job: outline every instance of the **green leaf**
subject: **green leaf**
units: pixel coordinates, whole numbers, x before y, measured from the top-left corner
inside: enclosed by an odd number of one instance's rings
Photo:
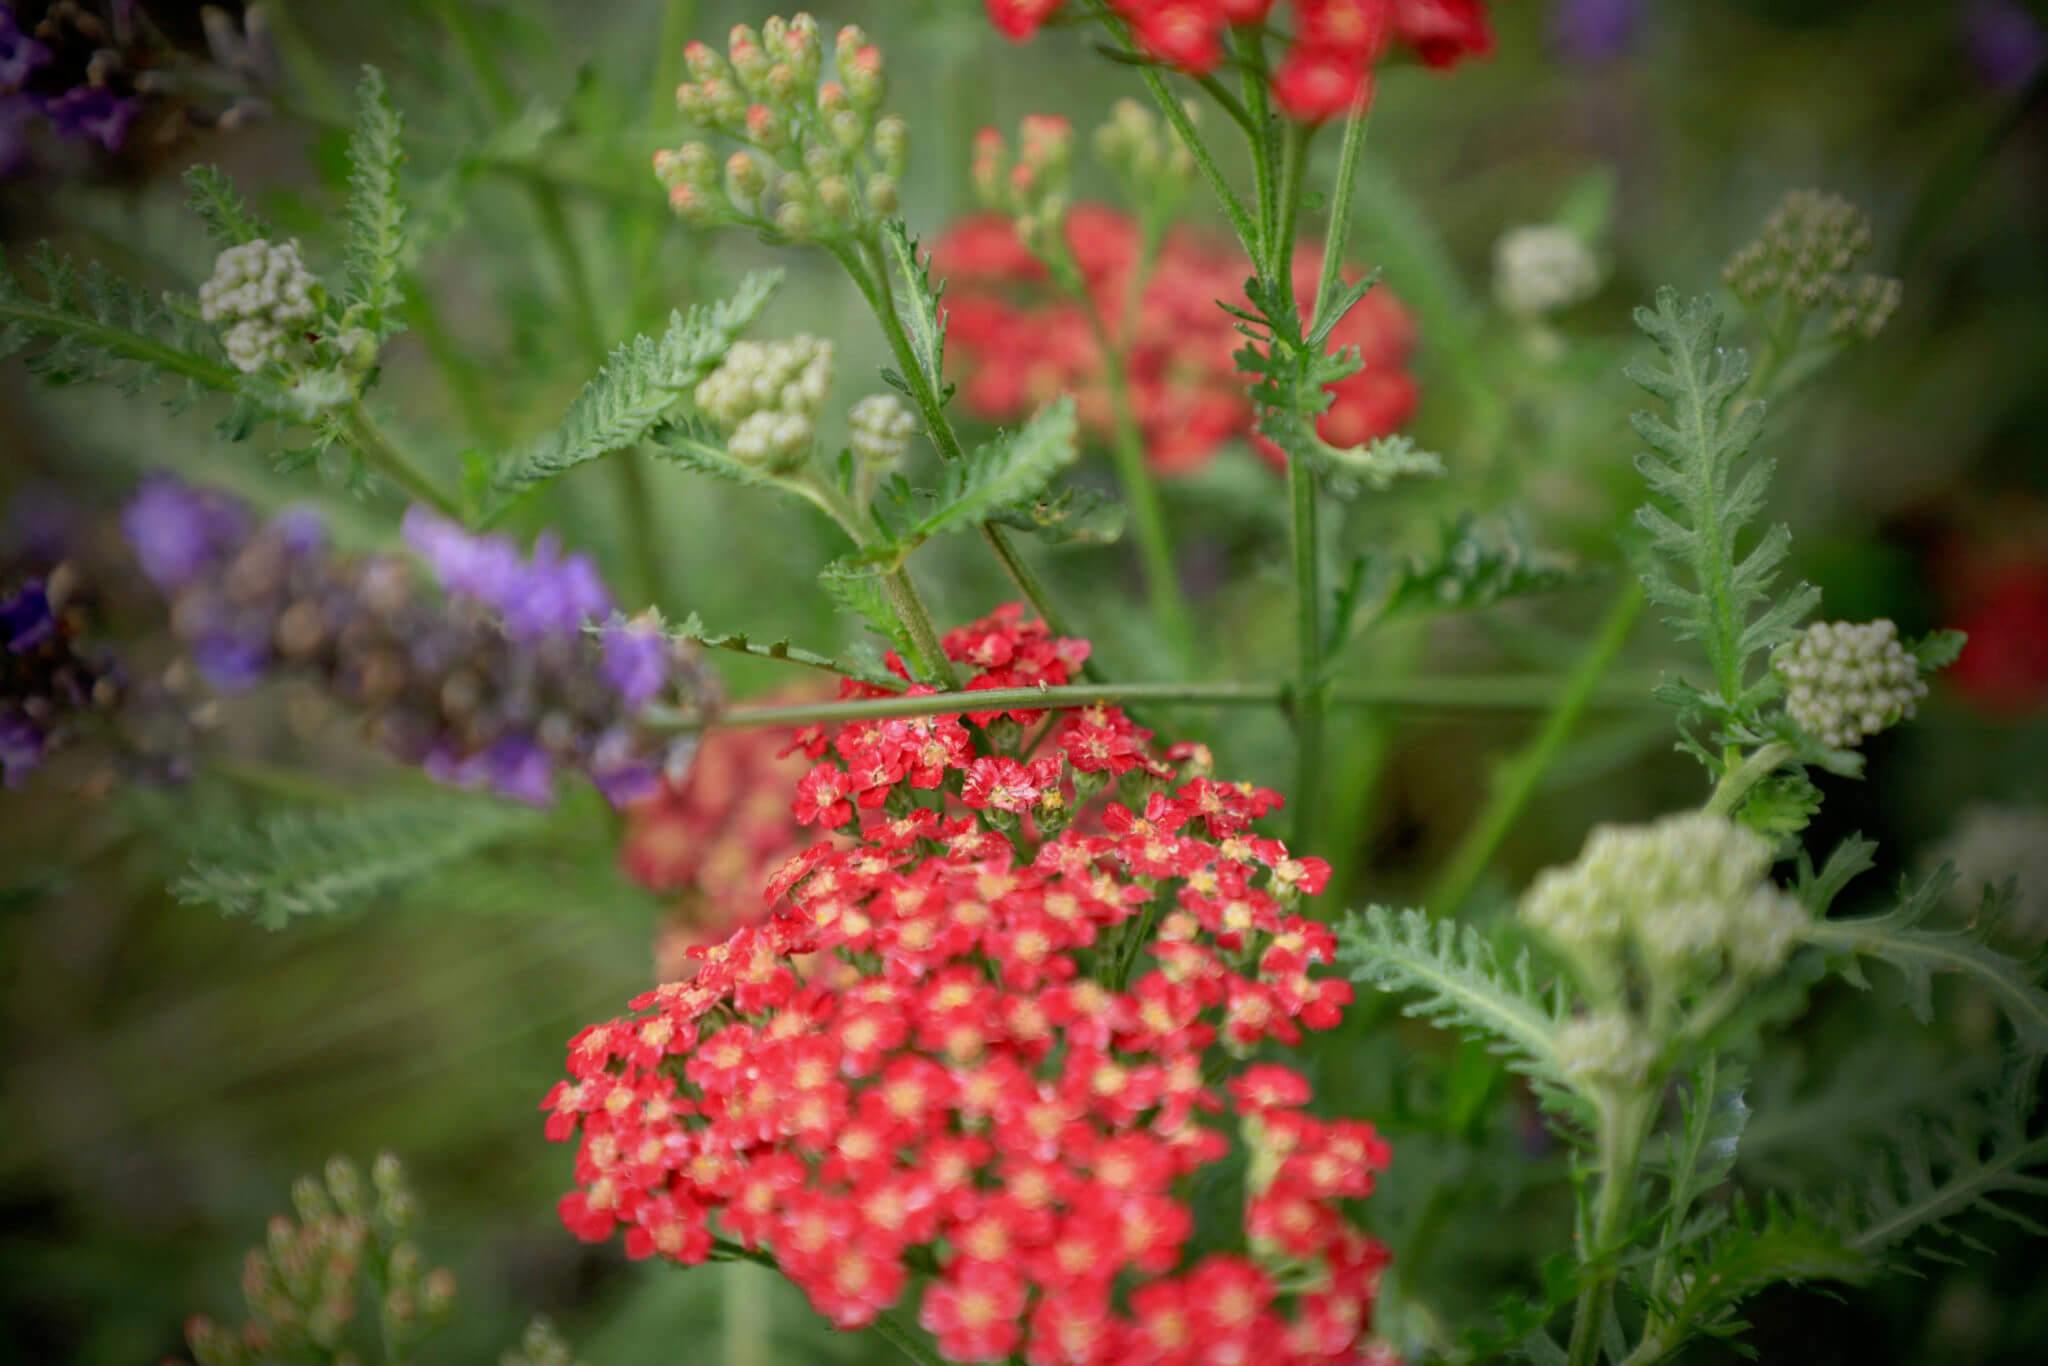
[[[1113,543],[1121,537],[1128,519],[1126,506],[1098,491],[1071,485],[1054,494],[1016,502],[993,513],[988,520],[1035,534],[1049,544],[1100,545]]]
[[[1803,831],[1820,808],[1822,797],[1818,788],[1802,773],[1792,772],[1776,775],[1762,781],[1751,791],[1738,814],[1740,821],[1773,841],[1786,839]]]
[[[1556,1033],[1566,1017],[1567,1003],[1561,991],[1538,988],[1527,952],[1503,967],[1491,945],[1475,926],[1433,918],[1415,909],[1397,912],[1378,905],[1348,917],[1338,932],[1338,962],[1354,980],[1384,992],[1415,993],[1402,1012],[1491,1041],[1495,1051],[1509,1056],[1508,1067],[1561,1087],[1565,1084],[1556,1057]]]
[[[280,929],[296,916],[334,914],[403,888],[430,873],[501,842],[540,830],[549,813],[503,802],[449,793],[379,799],[343,807],[300,808],[277,814],[252,827],[232,828],[214,837],[194,855],[188,873],[170,888],[182,903],[212,906],[227,915],[249,917],[266,928]]]
[[[944,285],[934,286],[930,280],[930,256],[921,256],[905,222],[897,218],[883,228],[883,244],[902,282],[901,302],[897,310],[908,335],[921,376],[930,394],[943,396],[949,392],[942,372],[946,322],[939,307]]]
[[[1642,577],[1650,600],[1668,611],[1667,623],[1680,640],[1700,640],[1715,682],[1709,704],[1721,723],[1754,722],[1769,681],[1751,684],[1752,660],[1792,637],[1796,624],[1818,604],[1818,591],[1802,584],[1773,599],[1770,591],[1789,547],[1789,533],[1781,526],[1769,528],[1744,555],[1737,554],[1742,532],[1762,509],[1773,467],[1765,460],[1740,467],[1762,424],[1763,404],[1737,401],[1749,374],[1745,355],[1720,346],[1721,313],[1710,299],[1681,304],[1675,290],[1659,289],[1654,308],[1638,308],[1635,321],[1663,355],[1663,366],[1640,360],[1625,370],[1630,380],[1670,406],[1670,420],[1646,411],[1632,415],[1636,432],[1651,449],[1636,460],[1653,496],[1636,513],[1655,553]]]
[[[843,557],[828,564],[821,572],[819,578],[821,586],[840,608],[858,617],[900,649],[907,649],[908,645],[902,635],[901,627],[882,584],[882,571],[873,565],[850,557]]]
[[[349,185],[342,299],[349,323],[370,330],[380,341],[402,330],[401,259],[405,250],[405,206],[399,185],[399,168],[404,159],[401,117],[391,103],[383,77],[375,67],[365,66],[358,86],[355,125],[348,144]]]
[[[744,654],[753,657],[787,662],[884,685],[900,687],[903,681],[896,676],[795,646],[785,639],[764,643],[753,640],[746,633],[716,633],[708,631],[698,614],[693,612],[669,632],[672,638],[694,641],[708,648]]]
[[[1868,1279],[1876,1271],[1869,1257],[1850,1245],[1842,1234],[1809,1213],[1775,1200],[1766,1202],[1761,1218],[1740,1200],[1731,1207],[1731,1217],[1698,1259],[1688,1259],[1680,1283],[1686,1290],[1660,1322],[1654,1316],[1644,1335],[1673,1349],[1684,1338],[1683,1325],[1712,1330],[1743,1300],[1776,1284],[1827,1281],[1855,1284]]]
[[[182,179],[188,188],[187,207],[204,222],[210,236],[223,249],[252,241],[274,239],[274,231],[251,211],[229,178],[217,166],[195,165],[186,171]]]
[[[1923,676],[1948,667],[1956,661],[1967,643],[1967,634],[1957,630],[1937,630],[1908,646],[1909,653],[1913,655]]]
[[[913,545],[935,536],[971,529],[1008,507],[1039,497],[1058,473],[1073,463],[1078,454],[1076,413],[1072,399],[1066,397],[1043,408],[1018,432],[1006,434],[972,452],[965,461],[947,465],[941,486],[932,495],[933,503],[901,539]]]
[[[1987,897],[1986,911],[1973,926],[1956,929],[1925,928],[1922,922],[1942,903],[1958,879],[1953,865],[1946,864],[1916,886],[1902,879],[1897,907],[1873,916],[1815,920],[1804,929],[1801,937],[1829,953],[1846,979],[1863,986],[1859,960],[1867,956],[1888,964],[1903,977],[1908,1005],[1921,1021],[1931,1021],[1933,1014],[1933,979],[1937,973],[1955,973],[1974,979],[1998,1005],[2012,1025],[2021,1047],[2034,1053],[2048,1053],[2048,992],[2040,985],[2048,957],[2022,960],[1992,946],[1987,938],[2000,913],[1996,897]]]
[[[1567,558],[1531,547],[1517,527],[1467,514],[1443,531],[1441,550],[1432,555],[1412,554],[1393,570],[1377,616],[1379,620],[1411,612],[1443,612],[1486,607],[1511,598],[1558,590],[1585,580],[1589,575]]]
[[[646,439],[684,396],[721,363],[736,337],[758,316],[781,283],[780,271],[748,274],[728,300],[672,314],[661,338],[639,336],[619,346],[571,405],[561,424],[520,454],[505,460],[493,483],[500,495],[516,494],[553,479],[579,465]],[[669,451],[670,457],[692,464],[689,452]],[[685,445],[707,444],[687,429]],[[710,472],[736,478],[716,462]],[[739,481],[757,483],[762,480],[750,476]]]

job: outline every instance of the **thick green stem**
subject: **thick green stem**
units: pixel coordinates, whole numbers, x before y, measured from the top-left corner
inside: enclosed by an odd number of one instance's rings
[[[1453,915],[1463,904],[1536,791],[1539,782],[1560,753],[1627,640],[1643,609],[1645,598],[1640,584],[1631,579],[1612,603],[1591,645],[1587,648],[1535,737],[1527,747],[1502,764],[1486,805],[1438,877],[1424,901],[1429,910],[1438,915]]]
[[[1291,698],[1293,683],[1277,681],[1223,682],[1134,682],[1010,688],[979,691],[973,695],[977,708],[1065,709],[1134,703],[1179,704],[1203,706],[1277,706]],[[1340,705],[1427,711],[1449,709],[1516,710],[1539,707],[1556,696],[1561,682],[1552,676],[1495,675],[1422,677],[1332,686],[1329,701]],[[779,727],[943,714],[958,710],[960,699],[924,694],[770,707],[744,707],[707,716],[688,711],[648,708],[641,718],[653,728],[671,730],[760,726]],[[1598,699],[1609,704],[1647,699],[1647,685],[1604,689]]]
[[[1637,1170],[1652,1111],[1647,1096],[1637,1093],[1624,1098],[1610,1098],[1601,1106],[1599,1179],[1600,1187],[1588,1244],[1580,1249],[1582,1267],[1591,1267],[1591,1276],[1577,1300],[1566,1366],[1598,1366],[1605,1323],[1611,1308],[1616,1272],[1612,1259],[1633,1211]]]
[[[1315,474],[1300,457],[1289,458],[1290,529],[1296,608],[1297,664],[1293,708],[1297,757],[1293,838],[1297,849],[1311,849],[1319,810],[1323,740],[1322,735],[1327,683],[1322,677],[1321,595]]]
[[[1309,149],[1315,130],[1314,124],[1289,125],[1282,137],[1282,160],[1279,173],[1276,213],[1265,271],[1268,281],[1291,286],[1293,245],[1300,215],[1303,185]]]
[[[347,420],[346,440],[371,469],[385,477],[409,496],[431,506],[442,515],[459,519],[461,515],[460,501],[452,493],[444,489],[387,438],[359,401],[352,407]]]
[[[895,614],[907,633],[914,651],[919,657],[918,672],[948,690],[958,688],[958,679],[946,654],[931,618],[906,569],[900,566],[883,577],[883,586]]]
[[[1794,753],[1792,747],[1780,742],[1771,742],[1760,747],[1738,765],[1731,766],[1724,774],[1703,809],[1710,814],[1732,817],[1740,808],[1743,801],[1754,787],[1773,773]]]

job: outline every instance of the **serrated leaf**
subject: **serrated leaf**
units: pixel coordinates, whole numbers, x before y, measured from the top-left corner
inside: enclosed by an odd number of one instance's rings
[[[1740,821],[1775,842],[1796,835],[1805,829],[1821,806],[1822,795],[1817,787],[1802,773],[1792,772],[1779,774],[1761,781],[1752,789],[1737,815]]]
[[[250,209],[227,175],[214,165],[195,165],[186,171],[182,179],[188,190],[186,202],[187,208],[203,221],[209,234],[219,246],[225,248],[274,237],[274,231]]]
[[[405,158],[402,142],[402,118],[391,103],[383,77],[375,67],[365,66],[357,89],[354,127],[348,144],[349,188],[346,204],[346,233],[341,298],[350,321],[382,340],[402,330],[401,261],[405,251],[405,206],[399,182],[399,168]]]
[[[1005,509],[1040,497],[1054,477],[1078,458],[1077,425],[1073,400],[1064,398],[1042,408],[1020,430],[1002,436],[945,468],[941,485],[932,496],[932,504],[901,538],[910,545],[936,536],[971,529]]]
[[[557,477],[576,466],[646,439],[684,396],[721,363],[734,340],[758,316],[781,283],[780,271],[748,274],[729,299],[673,314],[660,338],[641,336],[619,346],[571,405],[561,424],[523,452],[503,462],[493,482],[500,495],[516,494]],[[721,455],[705,469],[740,482],[762,482]],[[685,429],[683,446],[716,445],[702,430]],[[683,463],[692,463],[691,451],[666,452]]]
[[[1760,1219],[1739,1201],[1732,1209],[1730,1221],[1712,1240],[1705,1255],[1687,1261],[1682,1282],[1685,1292],[1669,1310],[1666,1321],[1709,1330],[1745,1299],[1776,1284],[1822,1281],[1856,1284],[1875,1274],[1872,1261],[1826,1223],[1779,1201],[1770,1201]],[[1654,1318],[1648,1332],[1655,1334],[1659,1326]]]
[[[692,612],[669,632],[672,638],[694,641],[706,647],[801,665],[868,682],[900,687],[903,680],[885,670],[871,670],[863,663],[838,659],[796,646],[785,639],[763,643],[754,640],[744,633],[718,633],[707,630],[698,613]]]
[[[900,648],[905,646],[899,623],[891,606],[877,567],[844,557],[828,564],[819,574],[820,585],[839,607],[856,616]]]
[[[1517,527],[1467,514],[1443,531],[1441,548],[1433,554],[1409,555],[1394,570],[1377,616],[1380,620],[1414,611],[1446,612],[1486,607],[1510,598],[1554,591],[1584,580],[1587,573],[1565,557],[1531,548]]]
[[[903,285],[898,310],[924,382],[930,393],[942,396],[946,391],[943,369],[945,318],[939,306],[944,286],[934,286],[930,278],[930,256],[921,256],[906,224],[899,218],[884,225],[883,244]]]
[[[1933,1018],[1933,981],[1936,974],[1955,973],[1971,978],[1987,991],[2011,1023],[2021,1047],[2036,1054],[2048,1053],[2048,991],[2041,983],[2048,959],[2021,960],[1988,943],[1989,926],[1981,924],[1955,929],[1928,929],[1921,924],[1953,888],[1957,877],[1953,864],[1944,864],[1918,885],[1901,880],[1898,904],[1893,910],[1872,916],[1815,920],[1802,929],[1802,937],[1842,962],[1838,970],[1856,985],[1863,985],[1857,961],[1866,957],[1886,963],[1902,976],[1909,1008],[1925,1023]]]
[[[1908,649],[1917,662],[1920,672],[1924,675],[1949,667],[1958,659],[1968,640],[1967,634],[1958,630],[1937,630],[1913,643]]]
[[[1127,507],[1097,490],[1070,486],[1054,494],[1018,502],[997,510],[988,520],[1036,534],[1049,544],[1101,545],[1113,543],[1121,537],[1127,521]]]
[[[1338,931],[1338,964],[1358,982],[1386,992],[1415,993],[1402,1012],[1486,1039],[1495,1050],[1509,1057],[1508,1067],[1562,1087],[1565,1082],[1557,1064],[1557,1032],[1566,1017],[1563,993],[1538,988],[1527,952],[1508,965],[1500,964],[1496,951],[1475,926],[1432,918],[1418,910],[1395,911],[1377,906],[1348,917]]]
[[[266,928],[280,929],[297,916],[332,914],[355,907],[470,855],[544,826],[548,813],[508,803],[451,793],[381,799],[343,807],[295,809],[274,815],[254,826],[227,830],[194,854],[188,873],[170,888],[182,903],[212,906],[227,915],[251,918]]]

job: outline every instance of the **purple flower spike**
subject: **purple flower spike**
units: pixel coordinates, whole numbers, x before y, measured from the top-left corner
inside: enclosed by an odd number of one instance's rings
[[[11,5],[0,9],[0,91],[18,91],[33,72],[51,59],[52,54],[48,46],[22,31],[15,22]]]
[[[31,579],[11,596],[0,597],[0,640],[10,654],[25,654],[55,637],[58,629],[42,581]]]
[[[509,633],[516,639],[529,640],[577,634],[587,621],[600,620],[612,610],[610,596],[590,557],[579,553],[562,556],[558,537],[546,532],[537,540],[530,565],[525,566],[518,592],[499,604]]]
[[[605,676],[629,707],[638,710],[661,692],[668,679],[668,645],[657,618],[650,614],[628,621],[615,614],[604,632],[603,668]]]
[[[118,96],[104,87],[79,86],[46,103],[44,111],[53,129],[63,136],[81,140],[96,140],[109,152],[118,151],[125,140],[131,124],[141,109],[139,98]]]
[[[198,640],[193,647],[193,660],[201,675],[210,686],[222,692],[244,691],[262,680],[271,665],[270,651],[265,640],[231,632],[220,632]]]
[[[238,545],[244,535],[245,519],[239,508],[229,500],[188,486],[170,476],[153,476],[145,481],[123,514],[123,529],[147,576],[163,591],[174,592],[195,580]]]
[[[278,536],[288,553],[296,557],[303,557],[325,549],[327,542],[327,532],[324,520],[318,510],[310,507],[293,507],[285,510],[272,519],[270,530]]]
[[[1583,65],[1595,65],[1609,61],[1623,54],[1633,43],[1643,18],[1644,0],[1559,0],[1550,11],[1549,34],[1554,48],[1567,59]]]
[[[497,742],[488,753],[489,776],[492,787],[500,796],[538,807],[550,806],[554,800],[553,763],[546,751],[533,741],[520,737],[508,737]]]
[[[1963,41],[1970,60],[1987,83],[2000,90],[2016,90],[2031,81],[2048,58],[2048,36],[2026,9],[2010,0],[1975,0],[1962,12]]]

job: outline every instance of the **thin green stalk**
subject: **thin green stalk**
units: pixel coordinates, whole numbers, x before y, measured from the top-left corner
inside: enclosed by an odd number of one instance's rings
[[[1145,703],[1209,706],[1277,706],[1291,697],[1292,682],[1270,681],[1129,682],[993,689],[974,693],[977,708],[1061,709]],[[1329,700],[1340,705],[1378,708],[1508,710],[1538,709],[1557,696],[1562,680],[1549,675],[1494,675],[1490,676],[1429,676],[1332,686]],[[741,707],[709,715],[656,707],[642,712],[643,721],[658,730],[688,730],[759,726],[782,727],[943,714],[958,710],[960,700],[939,695],[897,696],[772,707]],[[1631,683],[1596,689],[1596,701],[1612,705],[1648,699],[1647,683]]]
[[[1293,708],[1297,755],[1293,833],[1294,845],[1303,851],[1313,847],[1320,796],[1324,709],[1327,701],[1326,682],[1322,677],[1321,589],[1317,529],[1315,473],[1300,457],[1290,457],[1287,472],[1290,507],[1290,526],[1296,609],[1297,664]]]
[[[1309,328],[1310,335],[1321,325],[1341,282],[1343,254],[1348,243],[1353,206],[1354,187],[1366,140],[1370,117],[1370,103],[1361,102],[1354,105],[1347,118],[1341,146],[1337,172],[1330,199],[1323,254]]]
[[[1591,645],[1586,650],[1534,739],[1527,747],[1501,765],[1487,803],[1426,896],[1424,903],[1433,914],[1452,915],[1462,906],[1537,789],[1540,780],[1561,751],[1631,633],[1646,602],[1641,585],[1631,578],[1610,606]]]
[[[1704,808],[1708,814],[1732,817],[1755,786],[1776,771],[1794,752],[1791,746],[1778,742],[1771,742],[1760,747],[1739,764],[1731,766],[1724,774]]]
[[[735,1260],[722,1271],[721,1322],[722,1366],[772,1366],[772,1350],[769,1295],[773,1284],[771,1271],[749,1262]]]
[[[1278,183],[1277,211],[1266,274],[1270,282],[1291,283],[1292,263],[1292,246],[1297,229],[1303,196],[1302,191],[1309,150],[1316,130],[1314,124],[1289,125],[1282,138],[1283,151]]]
[[[1600,1188],[1588,1244],[1581,1248],[1581,1266],[1598,1265],[1577,1300],[1566,1366],[1598,1366],[1605,1321],[1611,1308],[1616,1272],[1610,1259],[1628,1223],[1634,1201],[1636,1176],[1651,1113],[1647,1098],[1639,1094],[1617,1101],[1611,1099],[1601,1107],[1599,1178]]]
[[[460,518],[461,504],[454,494],[444,489],[387,438],[361,403],[357,402],[351,408],[346,423],[346,440],[370,468],[382,475],[411,497],[428,504],[444,516]]]
[[[1137,420],[1124,363],[1126,358],[1115,346],[1104,318],[1085,289],[1077,291],[1103,359],[1103,370],[1110,398],[1114,430],[1111,451],[1120,484],[1131,512],[1152,611],[1183,659],[1190,657],[1194,642],[1192,620],[1180,584],[1175,555],[1156,483],[1147,467],[1143,436]]]

